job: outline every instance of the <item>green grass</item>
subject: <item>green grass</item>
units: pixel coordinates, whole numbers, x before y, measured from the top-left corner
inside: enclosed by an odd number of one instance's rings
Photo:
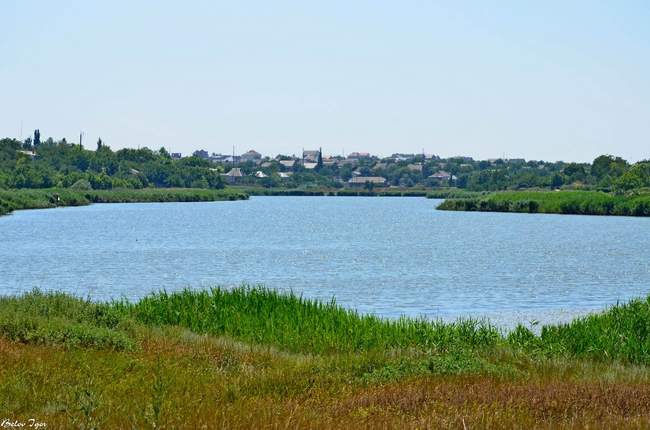
[[[485,196],[491,193],[490,192],[484,191],[469,191],[461,189],[455,188],[449,188],[445,189],[441,189],[429,191],[426,196],[431,199],[466,199],[477,198]]]
[[[564,214],[599,215],[650,216],[650,194],[639,194],[619,195],[595,191],[514,191],[493,193],[483,197],[460,199],[454,198],[446,200],[437,209],[446,210],[501,212],[545,213]]]
[[[229,189],[220,190],[147,188],[139,190],[125,189],[103,190],[90,190],[52,189],[42,190],[38,189],[0,190],[0,215],[7,214],[14,210],[50,208],[60,206],[80,206],[95,203],[124,203],[147,202],[183,202],[233,200],[246,199],[248,195],[240,191]]]
[[[344,309],[333,302],[327,303],[305,299],[294,294],[283,294],[263,288],[249,288],[243,287],[227,291],[220,289],[197,291],[187,290],[170,294],[163,292],[144,298],[136,304],[126,304],[120,305],[139,321],[147,325],[174,325],[186,327],[195,332],[216,335],[225,335],[251,343],[273,345],[292,352],[329,353],[351,352],[376,349],[380,350],[409,348],[414,347],[431,351],[443,351],[488,348],[494,346],[499,336],[497,330],[487,324],[470,320],[449,324],[410,319],[386,320]]]
[[[0,334],[12,340],[29,343],[104,347],[129,350],[135,343],[134,324],[149,327],[175,326],[187,328],[195,333],[229,337],[251,344],[272,346],[288,352],[323,355],[347,353],[415,350],[432,354],[490,354],[504,348],[530,356],[552,358],[575,358],[609,362],[613,361],[650,365],[650,298],[612,307],[603,312],[579,318],[568,324],[543,326],[538,336],[521,326],[506,334],[483,321],[461,320],[453,323],[405,318],[392,320],[359,314],[333,303],[306,299],[291,293],[281,293],[261,287],[240,287],[235,289],[185,290],[173,293],[162,292],[146,296],[137,302],[115,301],[108,303],[97,303],[60,293],[31,292],[21,296],[0,298]]]
[[[508,339],[510,344],[515,347],[519,346],[532,353],[540,352],[548,356],[566,356],[597,361],[613,361],[633,363],[646,365],[650,364],[650,297],[644,300],[638,299],[625,304],[618,304],[603,312],[576,319],[568,324],[543,326],[540,336],[535,336],[527,329],[521,326],[509,334]]]
[[[108,304],[99,304],[60,293],[43,293],[37,291],[18,297],[0,297],[0,334],[13,341],[36,344],[53,345],[59,344],[68,347],[94,347],[120,350],[133,348],[134,341],[129,334],[130,326],[127,320]]]

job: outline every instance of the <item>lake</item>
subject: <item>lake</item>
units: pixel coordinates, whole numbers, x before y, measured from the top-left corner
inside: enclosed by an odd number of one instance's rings
[[[330,197],[253,197],[247,201],[199,203],[109,204],[72,208],[20,211],[0,219],[0,294],[15,294],[36,288],[69,292],[96,300],[124,297],[134,300],[155,290],[259,284],[282,290],[293,290],[307,297],[329,300],[334,296],[340,305],[384,317],[421,316],[451,320],[461,317],[489,318],[493,323],[506,328],[520,322],[560,322],[634,297],[645,296],[650,292],[650,219],[640,218],[435,211],[440,201],[422,198]]]

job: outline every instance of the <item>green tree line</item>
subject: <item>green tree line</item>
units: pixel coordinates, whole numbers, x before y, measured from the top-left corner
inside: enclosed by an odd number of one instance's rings
[[[56,141],[50,138],[45,141],[40,141],[40,133],[35,133],[35,140],[29,139],[24,142],[7,138],[0,140],[0,188],[30,188],[73,187],[99,189],[160,187],[164,188],[173,187],[219,189],[224,187],[220,172],[208,161],[193,156],[174,161],[165,149],[153,150],[146,148],[113,150],[99,139],[96,150],[89,150],[78,144],[69,143],[64,139]]]

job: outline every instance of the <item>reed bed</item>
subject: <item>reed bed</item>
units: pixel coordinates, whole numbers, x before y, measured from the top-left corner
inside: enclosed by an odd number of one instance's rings
[[[530,352],[541,352],[549,356],[566,356],[597,361],[616,361],[646,365],[650,364],[650,297],[643,299],[636,299],[624,304],[618,304],[602,312],[578,318],[567,324],[543,326],[539,336],[533,335],[527,328],[520,326],[508,335],[508,339],[511,345],[521,347]]]
[[[335,303],[308,299],[293,293],[284,293],[258,286],[244,286],[233,289],[185,290],[171,293],[161,292],[149,295],[136,302],[122,300],[98,303],[61,293],[35,291],[21,295],[0,298],[0,334],[12,340],[29,343],[92,344],[92,331],[98,328],[100,335],[122,339],[111,347],[128,349],[135,325],[146,327],[183,327],[197,334],[228,337],[254,345],[272,346],[287,352],[321,355],[355,353],[363,351],[418,351],[430,354],[467,353],[491,354],[504,349],[536,357],[542,355],[548,358],[575,358],[606,362],[620,362],[645,365],[650,364],[650,297],[616,305],[602,312],[578,318],[568,324],[544,325],[537,335],[522,325],[506,334],[485,321],[465,319],[450,323],[412,318],[385,319],[344,308]],[[77,329],[90,333],[85,340],[58,334],[69,323]],[[48,340],[46,333],[52,333],[52,341]]]
[[[595,191],[517,191],[515,192],[501,192],[493,193],[483,197],[467,198],[451,198],[443,202],[437,209],[447,210],[497,212],[547,213],[562,214],[597,215],[639,216],[650,216],[650,193],[621,195]]]
[[[176,325],[186,327],[195,332],[229,336],[249,342],[261,344],[271,344],[292,352],[308,352],[317,354],[378,349],[399,349],[415,347],[438,352],[467,348],[489,348],[495,345],[499,337],[498,331],[487,323],[471,320],[466,320],[450,323],[403,318],[395,320],[382,319],[369,315],[360,315],[355,311],[342,308],[334,302],[324,303],[320,301],[306,299],[293,293],[284,294],[261,287],[242,287],[231,290],[215,289],[199,291],[186,290],[174,293],[161,292],[144,298],[134,305],[122,303],[118,306],[134,316],[139,321],[148,325]]]
[[[7,214],[14,210],[51,208],[62,206],[81,206],[96,203],[125,203],[148,202],[187,202],[233,200],[247,199],[249,195],[240,191],[228,189],[218,190],[196,189],[178,189],[150,188],[148,189],[78,190],[66,189],[49,189],[45,190],[37,189],[0,190],[0,215]]]

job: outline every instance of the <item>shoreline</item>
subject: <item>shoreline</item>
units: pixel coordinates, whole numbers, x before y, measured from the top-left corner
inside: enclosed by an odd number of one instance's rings
[[[461,198],[453,198],[447,199],[436,209],[451,211],[487,212],[552,214],[569,215],[617,216],[650,217],[650,193],[618,195],[596,191],[505,191],[489,194],[483,197]]]
[[[117,189],[109,190],[34,189],[0,190],[0,216],[9,214],[15,210],[42,209],[58,207],[81,206],[97,203],[197,202],[204,201],[246,200],[251,196],[310,196],[349,197],[415,197],[444,200],[435,210],[477,212],[524,213],[646,217],[650,216],[650,191],[625,195],[618,195],[597,191],[511,191],[477,192],[455,189],[428,190],[424,189],[379,189],[375,190],[337,189],[321,189],[311,190],[230,186],[219,190],[178,188]]]
[[[229,201],[249,199],[248,195],[237,190],[223,189],[217,190],[172,188],[168,189],[157,188],[135,190],[129,189],[103,190],[37,189],[0,190],[0,216],[8,215],[17,210],[44,209],[64,207],[84,206],[99,203],[138,203],[171,202]]]

